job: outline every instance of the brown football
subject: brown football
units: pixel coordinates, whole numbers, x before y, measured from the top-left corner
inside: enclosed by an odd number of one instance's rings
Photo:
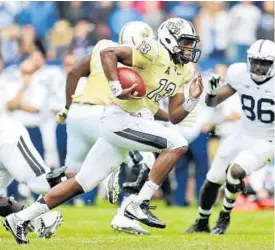
[[[140,97],[144,97],[146,94],[146,87],[144,82],[140,75],[134,70],[129,68],[123,67],[117,69],[118,77],[120,82],[123,89],[126,89],[132,87],[133,84],[137,84],[136,91],[137,92],[138,92],[137,96]]]

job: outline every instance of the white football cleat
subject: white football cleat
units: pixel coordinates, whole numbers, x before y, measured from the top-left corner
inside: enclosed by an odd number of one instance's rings
[[[60,212],[56,211],[50,211],[34,219],[31,223],[32,224],[34,228],[34,232],[38,233],[37,234],[37,238],[41,238],[48,239],[54,237],[58,226],[60,226],[63,222],[62,215]]]
[[[3,226],[7,229],[6,230],[10,232],[15,239],[18,244],[28,244],[29,242],[28,238],[27,237],[28,227],[29,221],[24,221],[20,219],[14,214],[11,214],[5,218],[3,222]]]
[[[124,216],[124,210],[127,205],[136,198],[136,195],[133,194],[127,197],[124,197],[123,201],[120,208],[119,208],[117,213],[111,223],[111,226],[115,231],[124,232],[131,234],[136,234],[149,235],[150,233],[146,230],[142,228],[136,220],[133,220],[128,218]]]
[[[115,231],[124,232],[131,234],[149,235],[149,231],[148,231],[144,229],[139,225],[137,221],[126,218],[121,212],[118,212],[111,223],[111,226]]]

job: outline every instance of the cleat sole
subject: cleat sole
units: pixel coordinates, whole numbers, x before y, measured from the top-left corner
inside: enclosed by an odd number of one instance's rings
[[[126,227],[119,227],[115,225],[111,225],[111,226],[115,232],[116,231],[120,233],[123,232],[134,235],[149,235],[149,232],[142,231],[136,230],[132,229],[134,228]]]
[[[166,228],[166,227],[165,223],[164,225],[148,222],[148,221],[143,219],[139,219],[130,213],[126,210],[125,209],[124,215],[128,218],[134,220],[136,220],[150,227],[152,227],[162,229]]]

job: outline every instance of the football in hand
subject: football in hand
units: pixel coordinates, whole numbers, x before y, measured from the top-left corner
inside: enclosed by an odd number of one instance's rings
[[[132,87],[132,85],[137,84],[135,91],[132,94],[136,95],[138,97],[144,97],[146,94],[146,89],[145,84],[143,80],[139,74],[134,70],[129,68],[123,67],[117,69],[118,77],[119,80],[123,89],[126,89]]]

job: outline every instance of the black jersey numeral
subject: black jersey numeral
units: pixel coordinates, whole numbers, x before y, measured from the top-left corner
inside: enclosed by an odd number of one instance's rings
[[[253,97],[242,93],[241,98],[242,108],[246,115],[249,120],[253,121],[257,119],[264,123],[273,123],[274,121],[274,110],[273,112],[274,101],[273,99],[263,98],[259,99],[257,103]],[[262,109],[267,106],[265,105],[267,105],[273,108],[267,109]]]

